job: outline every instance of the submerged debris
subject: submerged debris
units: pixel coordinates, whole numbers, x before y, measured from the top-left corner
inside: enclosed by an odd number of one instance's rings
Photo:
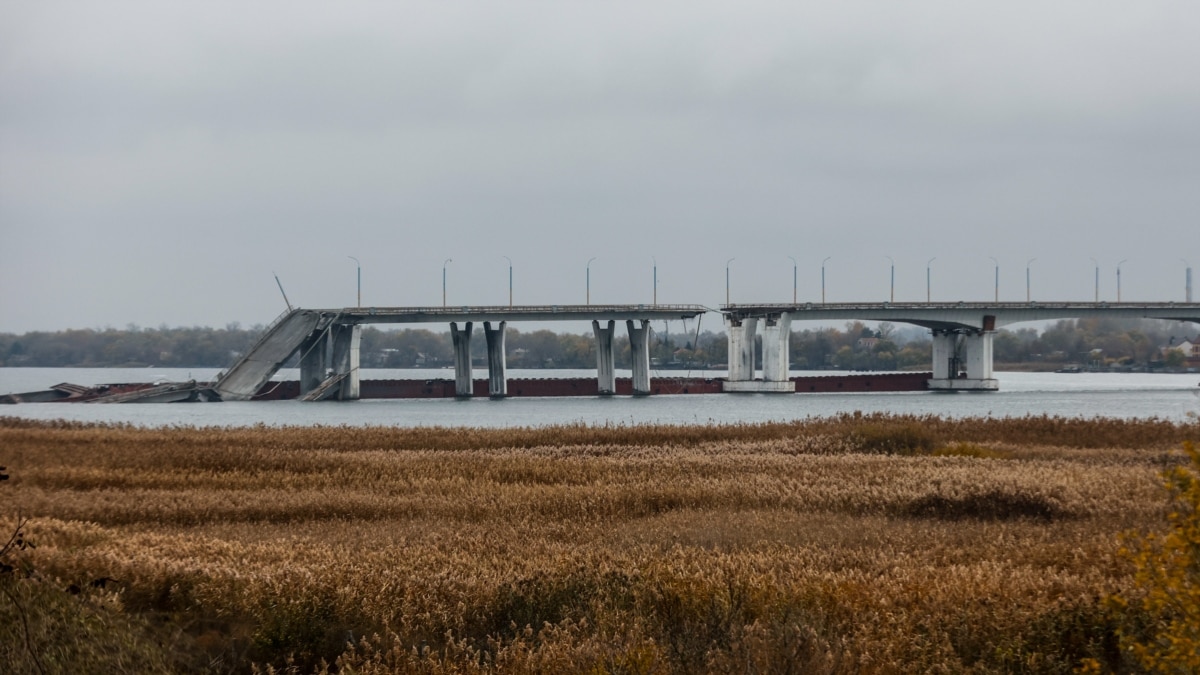
[[[183,382],[167,382],[112,384],[89,386],[61,382],[47,390],[31,392],[9,394],[0,396],[0,404],[60,402],[78,403],[183,402],[220,400],[207,383],[197,383],[194,379]]]

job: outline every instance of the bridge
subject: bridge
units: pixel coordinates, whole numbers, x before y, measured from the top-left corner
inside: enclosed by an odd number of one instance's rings
[[[793,391],[788,376],[790,324],[794,320],[869,320],[907,323],[929,328],[933,335],[933,378],[928,382],[931,389],[945,391],[995,391],[999,384],[993,376],[993,339],[997,328],[1019,322],[1092,317],[1165,319],[1200,323],[1200,303],[1064,302],[987,303],[969,302],[930,303],[886,303],[864,303],[730,304],[721,306],[727,329],[729,349],[729,375],[725,391],[762,392]],[[755,379],[755,336],[761,324],[762,378]]]
[[[300,355],[300,385],[302,398],[313,400],[328,398],[351,400],[359,398],[359,346],[363,324],[403,324],[436,323],[449,324],[454,348],[456,396],[472,396],[472,366],[470,348],[474,324],[482,323],[487,347],[490,397],[504,397],[507,393],[505,342],[505,328],[509,321],[591,321],[597,345],[597,372],[599,393],[608,395],[616,392],[613,341],[618,320],[626,322],[633,360],[633,394],[650,395],[649,322],[653,320],[677,320],[694,318],[709,310],[699,305],[552,305],[546,306],[414,307],[362,307],[335,309],[293,309],[278,316],[246,354],[218,378],[212,389],[224,400],[248,400],[298,351]]]
[[[700,305],[552,305],[546,306],[412,307],[361,307],[334,309],[295,309],[278,316],[247,354],[220,376],[213,388],[222,400],[248,400],[295,354],[299,352],[301,398],[350,400],[359,398],[359,347],[362,324],[449,323],[455,356],[455,392],[460,397],[472,396],[471,340],[474,326],[482,322],[487,348],[490,397],[507,396],[505,330],[509,321],[591,321],[597,345],[598,392],[609,395],[616,392],[613,341],[618,320],[626,322],[633,359],[633,394],[650,394],[649,321],[692,319],[710,310]],[[882,303],[731,304],[720,307],[727,328],[729,374],[723,386],[726,392],[795,392],[795,384],[788,378],[792,320],[871,320],[913,324],[930,329],[933,337],[933,375],[928,388],[939,391],[994,391],[999,388],[993,372],[993,338],[998,327],[1022,322],[1087,317],[1148,318],[1200,322],[1200,303],[1027,302],[1023,303]],[[757,336],[761,336],[762,362],[761,378],[756,373]]]

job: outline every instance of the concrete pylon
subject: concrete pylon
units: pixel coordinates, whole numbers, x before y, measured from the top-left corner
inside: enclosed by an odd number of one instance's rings
[[[455,397],[469,397],[473,395],[472,363],[471,359],[470,346],[471,335],[473,326],[472,322],[466,322],[464,327],[461,331],[455,322],[451,322],[450,326],[455,360]]]
[[[960,361],[958,355],[958,347],[959,335],[952,331],[939,331],[935,330],[932,334],[932,371],[934,380],[947,380],[957,378],[960,370]]]
[[[726,319],[728,340],[728,363],[729,373],[727,381],[734,382],[753,381],[755,373],[755,337],[758,319],[751,317],[738,320],[728,317]]]
[[[780,315],[778,319],[774,320],[769,319],[765,320],[762,330],[762,374],[764,382],[791,382],[789,378],[790,352],[790,316],[785,312]]]
[[[965,335],[964,345],[966,353],[965,360],[966,380],[981,383],[991,382],[997,382],[993,377],[993,346],[995,331],[985,331]],[[981,389],[992,389],[996,388],[994,384],[990,386],[980,386]]]
[[[331,331],[332,352],[331,363],[336,375],[345,375],[339,384],[339,391],[336,397],[340,400],[358,400],[360,396],[360,381],[359,377],[361,330],[361,325],[333,325]]]
[[[489,396],[493,398],[505,397],[507,393],[505,343],[506,321],[501,321],[497,328],[493,329],[490,322],[484,321],[485,338],[487,344],[489,379]]]
[[[930,390],[941,391],[997,391],[998,383],[993,374],[993,342],[995,331],[985,330],[960,333],[948,331],[933,331],[933,376],[928,382]]]
[[[646,396],[651,395],[649,363],[649,334],[650,328],[648,320],[640,320],[640,327],[636,326],[634,320],[626,320],[630,342],[632,362],[632,387],[634,396]]]
[[[731,318],[726,318],[728,342],[729,375],[722,386],[723,391],[733,393],[795,393],[795,386],[788,377],[790,345],[790,319],[786,312],[774,319],[746,317],[739,321]],[[760,319],[762,321],[763,367],[763,379],[755,380],[755,338]]]
[[[313,332],[303,340],[299,348],[300,358],[300,395],[303,396],[320,386],[324,381],[330,368],[330,349],[331,345],[329,329],[322,329]]]
[[[597,378],[598,394],[603,395],[613,395],[616,391],[615,383],[614,348],[615,323],[612,319],[607,322],[607,327],[602,327],[598,320],[592,320],[592,326],[596,338],[597,352]]]

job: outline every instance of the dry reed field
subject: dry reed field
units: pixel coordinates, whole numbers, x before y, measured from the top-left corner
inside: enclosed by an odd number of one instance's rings
[[[9,545],[0,586],[0,659],[18,673],[80,672],[603,673],[990,673],[1136,669],[1119,642],[1120,631],[1149,630],[1154,617],[1119,613],[1106,598],[1133,583],[1134,564],[1121,552],[1123,531],[1165,532],[1171,503],[1161,473],[1185,462],[1184,442],[1200,438],[1200,425],[1157,420],[983,419],[846,415],[787,423],[724,426],[566,427],[508,430],[359,428],[142,428],[0,418],[0,462],[12,478],[0,484],[0,524],[6,537],[27,517],[19,545]]]

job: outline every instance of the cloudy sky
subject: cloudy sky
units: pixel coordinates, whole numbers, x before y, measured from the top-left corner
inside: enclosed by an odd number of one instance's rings
[[[132,2],[75,3],[2,1],[0,11],[0,332],[104,326],[265,324],[284,308],[272,272],[279,275],[293,303],[308,308],[355,304],[355,256],[361,261],[364,305],[440,305],[444,260],[450,304],[506,304],[509,256],[518,304],[582,304],[589,258],[593,303],[650,302],[657,260],[659,303],[723,304],[728,259],[733,302],[789,302],[796,258],[801,301],[820,298],[820,264],[825,258],[829,301],[886,300],[891,256],[896,262],[896,300],[923,300],[930,257],[934,300],[989,300],[998,259],[1001,299],[1023,300],[1029,258],[1034,299],[1092,299],[1094,261],[1100,266],[1102,299],[1115,300],[1118,261],[1124,300],[1183,300],[1186,258],[1200,267],[1200,3],[1192,1],[915,2]]]

